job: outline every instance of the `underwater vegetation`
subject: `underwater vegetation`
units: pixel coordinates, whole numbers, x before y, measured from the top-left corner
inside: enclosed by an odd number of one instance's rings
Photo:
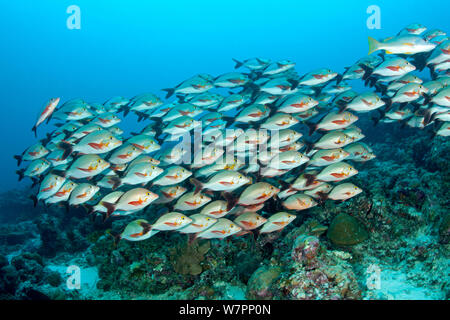
[[[450,229],[449,200],[450,167],[448,65],[450,43],[444,32],[414,24],[400,31],[397,36],[379,41],[369,38],[370,52],[383,51],[363,58],[340,74],[326,68],[298,75],[293,61],[256,58],[236,62],[235,69],[248,68],[248,73],[234,71],[215,77],[202,73],[166,90],[166,102],[151,92],[130,98],[114,97],[102,104],[76,99],[59,104],[60,98],[49,99],[32,128],[36,137],[46,122],[55,124],[56,128],[16,157],[19,179],[30,178],[33,193],[22,190],[11,191],[0,196],[0,210],[6,213],[0,226],[0,294],[2,299],[323,299],[449,299],[449,251]],[[125,133],[119,126],[122,117],[131,116],[146,125],[140,132]],[[69,265],[81,270],[81,287],[71,289],[66,281]],[[362,80],[367,91],[359,93],[344,81]],[[426,81],[411,73],[429,67],[431,79]]]

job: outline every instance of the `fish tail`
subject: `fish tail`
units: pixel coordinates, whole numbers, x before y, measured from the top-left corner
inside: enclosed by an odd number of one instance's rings
[[[161,89],[166,92],[167,92],[167,93],[165,98],[167,99],[174,94],[175,90],[174,88],[168,88],[164,89]]]
[[[380,42],[375,39],[371,37],[368,37],[369,49],[368,55],[369,53],[369,55],[378,50],[379,50]]]
[[[236,69],[240,68],[243,64],[243,62],[241,62],[236,59],[232,58],[232,59],[236,64],[234,68],[235,69]]]
[[[328,199],[328,194],[324,192],[320,191],[316,193],[319,197],[319,205],[323,205],[326,200]]]
[[[343,76],[342,74],[338,74],[336,77],[336,85],[340,85],[338,84],[343,80]]]
[[[227,211],[229,211],[234,208],[237,204],[238,202],[238,198],[233,196],[232,194],[227,192],[223,192],[222,194],[227,203]]]
[[[83,206],[86,210],[88,215],[90,215],[94,213],[95,211],[94,206],[89,204],[83,204]]]
[[[113,182],[112,189],[113,191],[122,185],[122,180],[118,177],[117,177],[114,176],[109,179]]]
[[[130,111],[130,107],[129,104],[127,104],[123,106],[122,106],[120,111],[119,109],[119,113],[121,111],[123,111],[123,116],[126,117]]]
[[[24,175],[25,169],[19,169],[21,170],[17,170],[16,173],[19,175],[18,180],[19,181],[21,181],[24,177]]]
[[[143,234],[146,234],[151,231],[152,227],[152,225],[146,222],[140,222],[140,225],[143,229]]]
[[[380,116],[381,117],[377,117],[373,116],[374,117],[371,117],[372,122],[373,120],[373,126],[376,126],[378,124],[382,117]]]
[[[22,162],[22,156],[20,155],[14,155],[14,159],[18,160],[17,161],[17,166],[20,166]]]
[[[389,111],[392,107],[393,106],[392,99],[388,98],[382,98],[382,101],[385,103],[386,107],[384,111],[385,113]]]
[[[38,202],[37,196],[35,195],[30,195],[29,198],[30,199],[33,201],[33,206],[36,207]]]
[[[364,64],[359,64],[360,67],[364,70],[364,74],[362,80],[366,81],[372,74],[373,70],[373,68],[371,68]]]
[[[34,125],[31,130],[32,131],[34,132],[35,138],[37,138],[37,129],[36,125]]]
[[[302,176],[304,176],[305,179],[306,177],[306,182],[305,186],[307,186],[307,187],[313,184],[315,179],[316,179],[316,175],[310,174],[306,174],[306,173]]]
[[[203,183],[198,180],[195,178],[190,178],[190,181],[194,186],[195,187],[194,194],[198,194],[204,187]]]
[[[309,136],[311,136],[317,129],[317,124],[315,123],[305,121],[304,123],[308,126],[309,130]]]
[[[57,147],[60,149],[64,150],[64,152],[62,156],[62,160],[64,160],[68,158],[73,151],[73,147],[71,143],[64,141],[62,141],[58,143]]]
[[[115,204],[103,201],[101,203],[107,210],[104,220],[105,222],[115,210],[116,207]]]
[[[114,243],[114,245],[116,248],[121,239],[121,235],[110,230],[107,230],[106,233],[112,237],[113,237]]]

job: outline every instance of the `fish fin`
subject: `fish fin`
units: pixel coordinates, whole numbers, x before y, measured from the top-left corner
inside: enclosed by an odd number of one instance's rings
[[[88,215],[90,215],[94,213],[95,211],[94,206],[92,205],[86,204],[81,205],[86,209]]]
[[[225,200],[226,200],[227,204],[227,206],[226,210],[229,211],[234,208],[237,204],[238,202],[238,198],[233,196],[231,193],[227,192],[223,192],[222,195]]]
[[[382,117],[381,116],[379,117],[372,116],[374,117],[371,117],[372,122],[373,120],[373,125],[374,127],[378,124]]]
[[[308,126],[309,130],[309,136],[311,136],[317,129],[317,124],[315,123],[310,122],[306,121],[304,123]]]
[[[174,88],[165,88],[167,89],[163,89],[161,90],[167,92],[166,96],[165,98],[167,99],[174,94],[175,90]]]
[[[369,55],[378,50],[379,50],[379,48],[380,42],[375,39],[371,37],[368,37],[369,51],[368,53]]]
[[[17,161],[17,166],[20,166],[22,162],[22,156],[20,155],[14,155],[14,159],[18,160]]]
[[[21,170],[17,170],[16,173],[19,175],[18,180],[19,181],[21,181],[24,177],[24,175],[25,169],[19,169]]]
[[[35,137],[37,137],[37,129],[36,125],[34,125],[31,130],[34,132]]]
[[[29,197],[33,202],[33,206],[36,207],[38,202],[37,196],[35,195],[30,195]]]
[[[152,225],[146,222],[141,222],[139,223],[140,225],[143,229],[143,234],[146,234],[151,231],[152,227]]]
[[[425,94],[422,94],[424,98],[424,100],[422,104],[422,105],[426,105],[429,104],[432,98],[431,95],[427,94],[423,93]]]
[[[287,79],[287,80],[291,85],[291,90],[293,90],[298,87],[299,83],[299,80],[291,79]]]
[[[310,141],[307,141],[305,138],[304,143],[306,147],[305,152],[305,154],[311,151],[314,147],[314,143]]]
[[[348,105],[346,104],[342,104],[338,105],[339,108],[338,113],[340,113],[347,109]]]
[[[115,204],[103,201],[101,203],[107,210],[106,215],[104,219],[105,222],[109,217],[115,210]]]
[[[373,70],[373,68],[371,68],[366,65],[361,63],[361,64],[358,65],[364,70],[364,74],[362,80],[366,81],[372,74]]]
[[[73,147],[71,143],[64,141],[62,141],[58,143],[57,147],[60,149],[64,150],[62,157],[62,161],[63,160],[67,159],[73,151]]]
[[[309,186],[314,183],[314,181],[316,177],[315,175],[311,174],[306,174],[306,173],[302,176],[304,176],[305,179],[306,177],[306,181],[305,185],[308,186]]]
[[[232,59],[236,64],[234,68],[235,69],[236,69],[240,68],[243,64],[243,62],[241,62],[236,59],[232,58]]]
[[[387,98],[382,98],[381,100],[385,103],[386,107],[384,112],[386,113],[387,112],[391,109],[393,105],[392,100],[393,99]]]
[[[190,181],[194,186],[195,187],[194,194],[198,194],[204,187],[203,183],[198,180],[195,178],[190,178]]]
[[[66,177],[66,172],[62,170],[52,170],[51,173],[61,177]]]
[[[117,233],[112,232],[111,230],[107,230],[107,232],[106,233],[112,237],[113,237],[114,243],[114,245],[116,248],[121,239],[121,235]]]
[[[324,201],[328,199],[328,194],[324,192],[320,191],[318,192],[317,193],[318,197],[319,195],[319,203],[321,203],[326,202]]]

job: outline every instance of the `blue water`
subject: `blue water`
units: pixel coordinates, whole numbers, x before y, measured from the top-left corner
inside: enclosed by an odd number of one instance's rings
[[[112,96],[120,95],[130,97],[145,92],[154,92],[162,97],[161,88],[171,87],[197,73],[204,72],[216,75],[233,70],[232,58],[244,59],[255,56],[264,57],[274,60],[287,58],[297,62],[296,70],[302,74],[317,68],[328,67],[340,72],[346,67],[368,53],[367,36],[382,37],[393,35],[410,23],[419,22],[432,29],[450,30],[448,15],[450,2],[431,0],[364,1],[235,1],[138,1],[84,0],[56,1],[16,0],[2,3],[0,13],[1,46],[0,55],[1,103],[0,134],[2,139],[0,192],[18,186],[13,156],[20,153],[35,141],[31,129],[42,106],[49,98],[60,96],[62,101],[79,97],[91,102],[103,102]],[[367,16],[366,10],[369,5],[378,5],[381,10],[381,30],[369,30],[366,25]],[[81,30],[69,30],[66,25],[68,6],[75,4],[81,8]],[[43,126],[38,129],[39,138],[52,126]]]

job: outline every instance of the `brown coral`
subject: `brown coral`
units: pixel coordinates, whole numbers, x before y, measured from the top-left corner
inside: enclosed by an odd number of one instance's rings
[[[201,263],[204,259],[204,255],[210,250],[210,243],[208,240],[201,245],[199,245],[198,241],[194,241],[196,242],[186,244],[176,247],[171,250],[171,259],[172,265],[175,271],[180,274],[187,275],[199,275],[203,270]]]

